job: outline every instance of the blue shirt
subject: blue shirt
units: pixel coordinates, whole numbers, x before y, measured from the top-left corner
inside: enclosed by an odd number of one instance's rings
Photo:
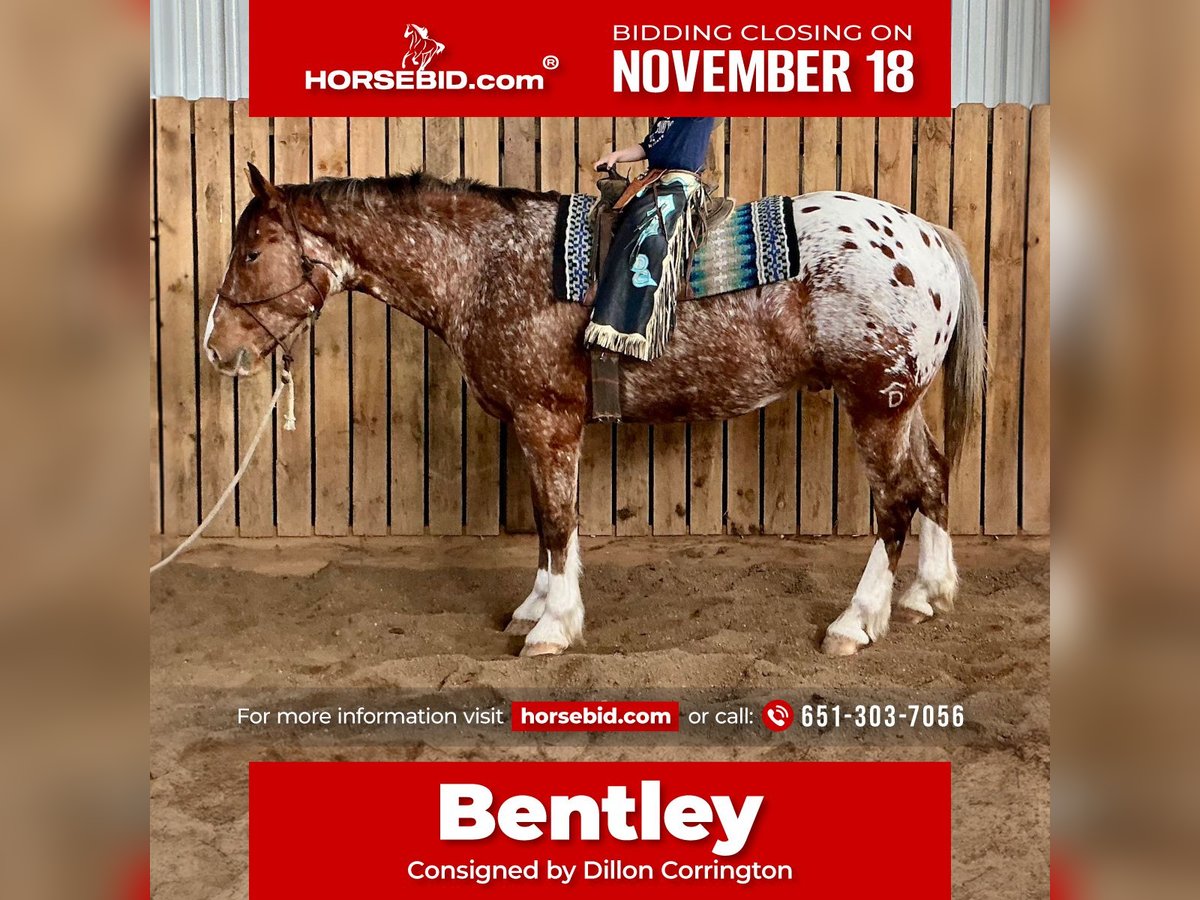
[[[646,153],[649,169],[680,169],[697,172],[704,168],[710,138],[717,119],[710,117],[659,117],[654,120],[650,132],[641,144]]]

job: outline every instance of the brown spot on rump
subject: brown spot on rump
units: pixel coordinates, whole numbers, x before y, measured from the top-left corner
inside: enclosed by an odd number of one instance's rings
[[[931,288],[929,292],[936,311],[941,309],[941,298],[939,293],[934,291]]]
[[[880,230],[879,226],[872,220],[866,219],[867,224],[874,230],[876,231]]]
[[[838,230],[845,233],[853,233],[853,227],[846,225],[841,225]]]
[[[890,259],[894,259],[895,255],[891,248],[886,245],[881,245],[880,249],[883,254]]]
[[[883,230],[885,235],[889,237],[894,237],[894,232],[889,226],[885,226]]]
[[[935,346],[940,344],[942,336],[942,331],[938,330],[935,335]]]
[[[819,211],[821,207],[817,206],[809,206],[801,209],[801,213],[810,213],[814,212]]]
[[[883,219],[886,223],[891,224],[892,224],[892,219],[886,215],[883,215]]]
[[[839,194],[835,194],[836,199],[856,202],[858,198],[850,196]]]
[[[901,283],[909,287],[913,287],[915,283],[911,270],[903,264],[898,263],[894,269],[895,276]]]
[[[865,326],[867,329],[872,331],[877,330],[877,325],[872,321],[867,321]]]
[[[899,287],[899,282],[894,279],[894,278],[889,281],[890,286],[895,287]]]
[[[893,205],[892,207],[896,212],[899,216],[903,217],[909,214],[907,211],[903,209]]]
[[[858,245],[851,241],[846,241],[843,245],[843,249],[848,250],[855,250],[859,249]]]
[[[952,316],[950,311],[948,309],[946,320],[947,327],[951,326],[950,325]]]
[[[940,237],[935,236],[935,240],[939,248],[943,248],[945,246],[944,245]]]
[[[921,235],[924,242],[926,246],[931,246],[931,242],[927,233],[923,230],[921,230]]]

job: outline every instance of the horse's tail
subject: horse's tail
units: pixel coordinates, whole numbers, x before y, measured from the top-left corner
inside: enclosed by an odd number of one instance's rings
[[[953,259],[960,278],[960,310],[954,333],[951,337],[943,367],[945,375],[943,398],[943,408],[946,455],[952,466],[961,455],[968,431],[981,409],[988,367],[986,338],[978,289],[963,242],[951,229],[935,226]]]

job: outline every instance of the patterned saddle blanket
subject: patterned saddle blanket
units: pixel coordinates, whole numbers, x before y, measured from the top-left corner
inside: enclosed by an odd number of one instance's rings
[[[791,197],[772,196],[737,206],[725,221],[710,232],[693,256],[688,289],[680,299],[708,297],[770,284],[798,277],[800,266]],[[559,198],[552,270],[555,298],[581,303],[592,278],[590,268],[595,236],[588,214],[597,198],[586,194],[569,194]]]

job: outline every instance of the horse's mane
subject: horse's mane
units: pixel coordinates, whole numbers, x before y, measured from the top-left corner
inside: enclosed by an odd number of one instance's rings
[[[421,170],[414,170],[404,174],[386,177],[348,178],[322,178],[310,184],[289,186],[289,190],[328,203],[346,201],[363,202],[369,205],[373,202],[411,199],[416,200],[432,194],[458,194],[465,193],[491,201],[510,211],[516,211],[519,203],[527,201],[552,202],[560,195],[556,192],[540,192],[518,187],[499,187],[468,178],[445,180]]]

